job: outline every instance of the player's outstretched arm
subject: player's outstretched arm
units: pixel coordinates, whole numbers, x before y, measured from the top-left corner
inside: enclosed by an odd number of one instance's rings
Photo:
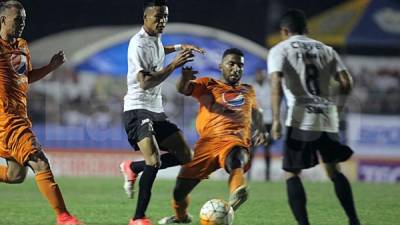
[[[175,51],[179,51],[184,50],[182,51],[189,50],[193,52],[197,52],[203,54],[205,54],[205,50],[204,49],[194,45],[186,44],[178,44],[176,45],[164,46],[164,50],[165,54],[169,54],[175,52]]]
[[[281,82],[282,84],[282,76],[283,76],[281,72],[274,72],[272,73],[271,74],[271,103],[273,120],[272,124],[271,133],[272,138],[276,140],[280,138],[282,134],[282,127],[280,121],[280,107],[282,96],[283,96],[282,91]]]
[[[194,56],[192,52],[188,50],[184,50],[177,54],[177,55],[173,61],[168,65],[161,70],[156,72],[149,72],[143,71],[139,72],[138,76],[138,80],[140,83],[140,87],[145,90],[152,88],[158,85],[166,79],[175,69],[180,67],[184,65],[185,63],[193,61]]]
[[[178,80],[177,85],[177,89],[179,93],[186,95],[190,95],[192,93],[194,86],[193,88],[193,84],[191,81],[196,79],[195,74],[197,74],[199,72],[197,71],[192,70],[192,67],[183,67],[182,70],[182,75]]]
[[[64,63],[65,63],[66,59],[64,52],[60,50],[59,52],[54,55],[53,56],[50,61],[47,65],[40,68],[31,70],[28,75],[28,82],[31,83],[32,83],[41,79],[51,72],[58,68],[59,67]]]

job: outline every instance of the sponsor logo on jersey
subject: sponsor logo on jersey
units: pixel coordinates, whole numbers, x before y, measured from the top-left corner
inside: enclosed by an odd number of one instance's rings
[[[245,104],[245,99],[243,94],[239,91],[227,91],[229,92],[224,92],[222,95],[222,99],[224,103],[228,106],[236,108],[236,107],[240,107]]]
[[[14,70],[18,75],[23,76],[21,75],[26,75],[28,67],[27,66],[27,58],[25,55],[21,54],[14,54],[14,52],[11,56],[11,64]]]

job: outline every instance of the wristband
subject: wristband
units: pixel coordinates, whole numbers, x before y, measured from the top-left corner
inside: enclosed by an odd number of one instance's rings
[[[182,50],[182,45],[180,44],[176,44],[175,46],[174,44],[174,49],[175,51],[179,51]]]

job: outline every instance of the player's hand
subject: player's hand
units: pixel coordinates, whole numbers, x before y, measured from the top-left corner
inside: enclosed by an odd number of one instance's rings
[[[276,140],[280,138],[281,138],[282,134],[282,126],[280,122],[281,121],[274,121],[272,124],[271,131],[271,135],[274,140]]]
[[[64,63],[65,63],[66,59],[65,53],[64,52],[60,50],[59,52],[54,55],[53,56],[50,61],[49,65],[52,69],[52,70],[56,69]]]
[[[257,146],[262,145],[260,144],[266,145],[268,144],[267,139],[268,141],[267,137],[264,132],[260,131],[261,130],[256,129],[253,134],[252,137],[252,146]]]
[[[196,78],[195,74],[198,74],[198,71],[193,70],[192,67],[184,67],[186,66],[182,67],[182,75],[183,79],[188,80],[195,80]]]
[[[198,47],[194,45],[186,44],[182,44],[181,46],[182,50],[189,50],[193,52],[194,51],[204,55],[207,52],[202,48]]]
[[[174,68],[177,68],[183,66],[185,63],[190,62],[194,60],[194,55],[192,51],[193,50],[184,50],[180,52],[179,52],[175,58],[172,62],[171,64],[173,64]]]

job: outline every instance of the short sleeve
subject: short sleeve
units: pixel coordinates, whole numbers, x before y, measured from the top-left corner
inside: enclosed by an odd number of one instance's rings
[[[129,69],[135,75],[141,71],[148,71],[149,65],[147,58],[149,58],[148,53],[149,55],[151,51],[147,45],[142,41],[137,41],[137,39],[132,39],[130,42],[128,49],[128,63],[130,68]]]
[[[274,72],[281,72],[283,71],[284,61],[284,52],[281,46],[275,46],[269,51],[267,64],[268,66],[268,73],[270,74]]]
[[[209,78],[207,77],[203,77],[192,81],[193,86],[193,90],[191,94],[191,96],[196,97],[194,98],[199,98],[203,95],[207,94],[207,86],[209,82]]]
[[[252,109],[258,109],[259,107],[257,101],[256,93],[254,88],[251,85],[249,94],[250,96],[248,97],[250,97],[252,105],[251,104]]]
[[[338,53],[334,50],[333,51],[333,57],[335,58],[336,64],[336,72],[339,72],[347,70],[346,66],[345,66]]]

